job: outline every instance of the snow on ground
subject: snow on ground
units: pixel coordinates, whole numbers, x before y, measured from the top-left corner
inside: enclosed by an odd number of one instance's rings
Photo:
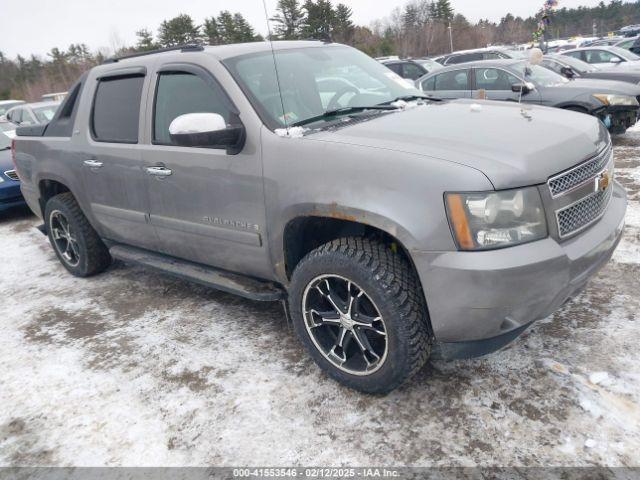
[[[386,397],[363,396],[329,381],[305,355],[287,325],[279,306],[254,303],[118,263],[100,277],[81,281],[70,276],[61,268],[45,238],[33,228],[38,222],[22,210],[0,217],[2,312],[0,323],[0,465],[127,466],[222,465],[341,465],[486,466],[581,465],[638,466],[640,446],[640,298],[640,130],[616,139],[617,175],[629,191],[628,227],[619,251],[581,296],[550,318],[541,321],[507,349],[482,359],[449,363],[434,361],[404,387]]]

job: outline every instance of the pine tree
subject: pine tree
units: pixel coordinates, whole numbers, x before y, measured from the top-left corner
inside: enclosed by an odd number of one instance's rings
[[[412,31],[419,26],[420,21],[419,16],[419,11],[417,6],[412,4],[408,4],[405,9],[402,15],[403,29],[406,31]]]
[[[450,3],[450,0],[437,0],[436,7],[436,14],[438,19],[444,21],[448,22],[452,19],[454,15],[454,11]]]
[[[158,41],[162,47],[169,47],[195,43],[200,43],[200,27],[195,25],[193,19],[188,15],[182,14],[172,19],[163,21],[160,26],[158,33]]]
[[[135,47],[134,47],[136,51],[149,51],[154,50],[158,48],[158,44],[154,40],[152,32],[147,29],[142,28],[136,32],[137,42]]]
[[[217,19],[213,16],[205,19],[203,27],[203,31],[206,42],[210,45],[219,45],[224,43],[221,37],[217,21]]]
[[[304,38],[323,39],[331,39],[332,27],[334,20],[335,12],[330,0],[319,0],[315,3],[311,0],[306,0],[304,7],[306,14],[306,21],[302,31]]]
[[[232,43],[239,43],[259,41],[264,39],[260,36],[256,34],[253,28],[245,18],[239,13],[235,13],[233,18],[235,25],[235,36]]]
[[[292,40],[300,38],[301,30],[305,22],[306,18],[298,0],[279,0],[277,8],[277,12],[271,20],[275,25],[273,34],[279,39],[284,40]]]
[[[334,40],[338,42],[350,44],[352,41],[355,29],[355,26],[352,20],[353,10],[346,5],[341,3],[337,5],[333,16],[332,35]]]

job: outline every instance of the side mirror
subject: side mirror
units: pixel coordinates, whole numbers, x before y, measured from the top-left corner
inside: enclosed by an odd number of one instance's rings
[[[169,127],[169,132],[172,142],[179,146],[203,148],[226,148],[228,154],[235,154],[239,153],[244,145],[246,134],[244,126],[240,125],[227,125],[224,119],[221,115],[214,113],[191,113],[179,116],[172,121]]]
[[[613,57],[610,59],[610,63],[617,64],[621,63],[623,61],[619,58],[617,57]]]
[[[570,67],[569,67],[566,66],[561,68],[561,74],[567,78],[572,79],[576,77],[577,76],[575,71]]]
[[[524,95],[531,93],[535,88],[533,84],[526,82],[528,83],[520,83],[512,85],[512,91],[515,93],[520,93]]]

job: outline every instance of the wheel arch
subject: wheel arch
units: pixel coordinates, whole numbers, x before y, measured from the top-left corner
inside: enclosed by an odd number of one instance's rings
[[[297,265],[310,252],[324,244],[340,238],[352,236],[359,236],[376,239],[388,245],[406,259],[411,267],[417,275],[416,267],[410,254],[411,239],[408,232],[389,221],[383,222],[384,219],[372,217],[357,216],[352,213],[339,213],[335,211],[331,214],[314,212],[293,217],[285,224],[282,237],[281,260],[275,264],[281,264],[287,281],[289,281]]]
[[[44,218],[45,209],[47,202],[56,195],[69,192],[73,195],[73,193],[69,187],[62,180],[47,177],[39,179],[37,184],[39,196],[39,205]]]

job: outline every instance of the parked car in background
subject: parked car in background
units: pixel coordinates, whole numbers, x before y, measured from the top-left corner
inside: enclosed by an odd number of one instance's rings
[[[10,138],[14,138],[15,136],[16,125],[12,123],[5,119],[5,120],[0,119],[0,131]]]
[[[543,105],[590,114],[600,119],[614,133],[623,133],[637,122],[639,109],[640,87],[621,82],[588,79],[571,81],[542,66],[530,65],[520,60],[496,60],[477,62],[449,67],[420,78],[416,84],[421,90],[440,98],[476,98],[482,90],[487,99]]]
[[[571,56],[553,55],[545,55],[541,65],[569,79],[584,78],[588,78],[619,81],[630,83],[636,85],[640,85],[640,69],[636,70],[628,69],[626,70],[608,66],[596,67]]]
[[[629,50],[613,46],[602,46],[598,47],[588,47],[561,52],[565,55],[576,58],[585,62],[599,67],[604,65],[613,66],[611,65],[625,66],[622,68],[629,68],[640,69],[640,57]]]
[[[426,74],[430,72],[416,61],[410,59],[398,60],[387,60],[380,62],[384,65],[404,79],[414,81]]]
[[[41,99],[43,102],[47,102],[51,101],[56,102],[62,102],[65,98],[67,96],[68,92],[60,92],[58,93],[54,93],[46,94],[42,95]]]
[[[637,37],[633,37],[621,39],[617,42],[612,45],[613,46],[624,49],[629,50],[633,52],[632,48],[636,45],[640,38],[640,37],[635,36]]]
[[[39,102],[37,103],[33,103],[21,105],[13,108],[6,113],[6,119],[18,126],[36,125],[47,123],[53,118],[61,102]]]
[[[2,100],[4,101],[0,101],[0,119],[4,118],[5,117],[7,112],[12,108],[19,105],[25,104],[26,102],[19,100]]]
[[[531,107],[527,118],[517,104],[487,102],[479,112],[472,101],[433,102],[379,63],[354,48],[321,42],[259,42],[211,47],[193,47],[116,59],[90,70],[74,88],[53,121],[43,126],[20,127],[15,142],[15,162],[29,207],[43,219],[50,243],[62,265],[74,276],[87,277],[106,271],[113,258],[142,265],[255,300],[287,302],[296,334],[312,358],[328,375],[349,387],[371,393],[390,392],[420,370],[435,347],[446,358],[484,355],[503,347],[539,319],[546,318],[579,293],[611,257],[623,233],[627,198],[623,187],[613,179],[614,161],[610,135],[595,118],[566,111]],[[334,95],[321,98],[317,79],[343,77],[349,90],[336,81]],[[267,347],[265,355],[277,360],[283,352]],[[241,354],[231,345],[229,354]]]
[[[5,135],[3,131],[0,131],[0,212],[1,212],[13,207],[26,205],[20,189],[20,182],[13,165],[11,151],[11,139]]]
[[[631,25],[621,28],[619,32],[621,35],[628,36],[634,36],[640,34],[640,24],[635,24],[637,25]]]
[[[513,50],[501,47],[493,47],[488,48],[460,51],[433,59],[445,66],[484,60],[515,59],[523,59],[526,55],[524,51]]]
[[[414,61],[423,67],[426,71],[426,73],[430,73],[435,70],[439,70],[439,69],[443,68],[443,65],[430,58],[422,58],[420,59],[415,59]]]
[[[626,38],[622,36],[614,36],[612,37],[601,38],[594,41],[589,44],[583,45],[583,47],[607,46],[614,46],[624,40]]]

